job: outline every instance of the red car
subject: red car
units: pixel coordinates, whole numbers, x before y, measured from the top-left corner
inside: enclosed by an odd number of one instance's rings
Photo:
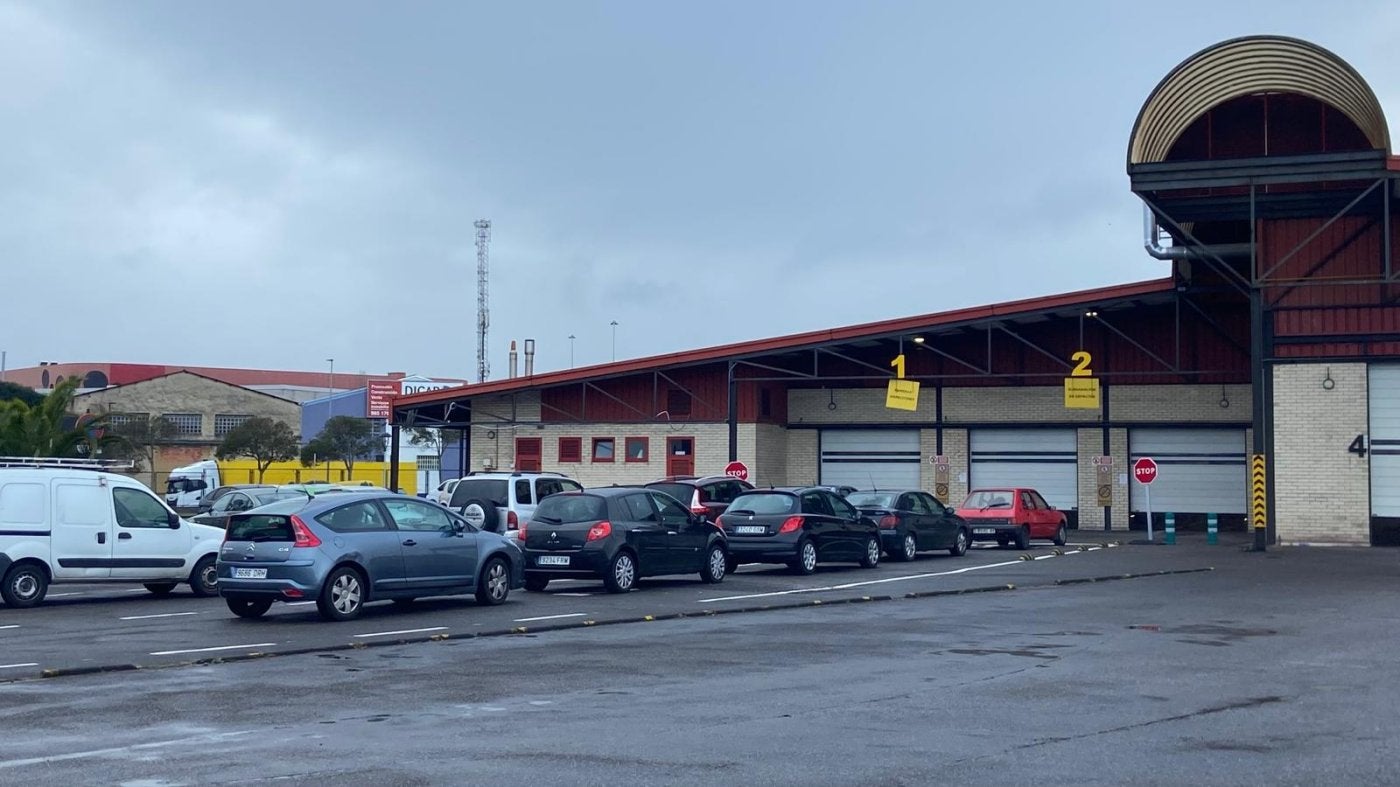
[[[990,488],[972,490],[956,512],[970,525],[972,541],[996,541],[1003,549],[1014,542],[1017,549],[1027,549],[1030,539],[1050,539],[1058,546],[1065,545],[1067,538],[1067,515],[1051,507],[1037,491],[1027,488]]]

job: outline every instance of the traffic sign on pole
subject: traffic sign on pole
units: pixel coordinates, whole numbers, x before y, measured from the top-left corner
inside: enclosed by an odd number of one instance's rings
[[[1150,486],[1158,475],[1158,465],[1151,457],[1141,457],[1133,464],[1133,474],[1135,479],[1144,486],[1144,491],[1146,503],[1147,531],[1148,544],[1153,542],[1153,529],[1152,510],[1150,498]]]
[[[749,470],[746,464],[740,461],[734,461],[727,464],[724,470],[724,475],[743,481],[748,481],[749,475]]]

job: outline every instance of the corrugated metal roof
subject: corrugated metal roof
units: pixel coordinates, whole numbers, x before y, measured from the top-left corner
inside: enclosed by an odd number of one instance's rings
[[[852,342],[868,338],[895,335],[996,319],[1012,319],[1046,311],[1106,304],[1111,301],[1173,292],[1175,284],[1171,278],[1165,278],[977,307],[822,330],[559,371],[469,385],[395,398],[393,402],[395,408],[444,402],[466,398],[539,388],[667,368],[806,348],[837,342]]]
[[[1387,120],[1373,91],[1356,70],[1332,52],[1304,40],[1279,36],[1253,36],[1233,39],[1206,48],[1181,63],[1159,83],[1141,109],[1135,123],[1128,153],[1128,165],[1163,161],[1180,135],[1202,114],[1228,100],[1257,93],[1282,92],[1307,96],[1331,105],[1352,120],[1377,150],[1391,151]]]

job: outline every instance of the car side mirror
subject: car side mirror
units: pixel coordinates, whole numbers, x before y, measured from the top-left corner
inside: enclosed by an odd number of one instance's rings
[[[167,518],[168,527],[173,530],[175,529],[179,529],[181,520],[178,514],[171,512],[173,513],[168,513]]]

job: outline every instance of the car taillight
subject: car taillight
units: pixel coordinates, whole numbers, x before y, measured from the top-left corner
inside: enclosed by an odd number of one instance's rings
[[[803,524],[803,518],[800,516],[793,516],[786,519],[780,527],[778,533],[783,534],[794,532],[800,529]]]
[[[294,515],[289,518],[294,534],[294,547],[301,548],[317,547],[321,545],[321,540],[309,529],[305,523]]]
[[[507,515],[507,530],[515,530],[520,529],[518,515],[513,511],[509,511]]]
[[[724,530],[724,526],[722,522],[722,517],[716,517],[713,522],[716,527],[722,531]]]
[[[587,534],[586,541],[590,542],[607,538],[611,533],[612,528],[610,522],[603,521],[591,527]]]
[[[885,515],[879,519],[878,524],[880,528],[889,529],[897,527],[899,522],[898,517],[891,515]]]
[[[519,539],[523,541],[527,536],[527,524],[522,524],[518,530],[518,535]]]
[[[709,514],[709,509],[701,503],[699,490],[697,489],[693,494],[692,501],[690,509],[693,514],[705,516]]]

